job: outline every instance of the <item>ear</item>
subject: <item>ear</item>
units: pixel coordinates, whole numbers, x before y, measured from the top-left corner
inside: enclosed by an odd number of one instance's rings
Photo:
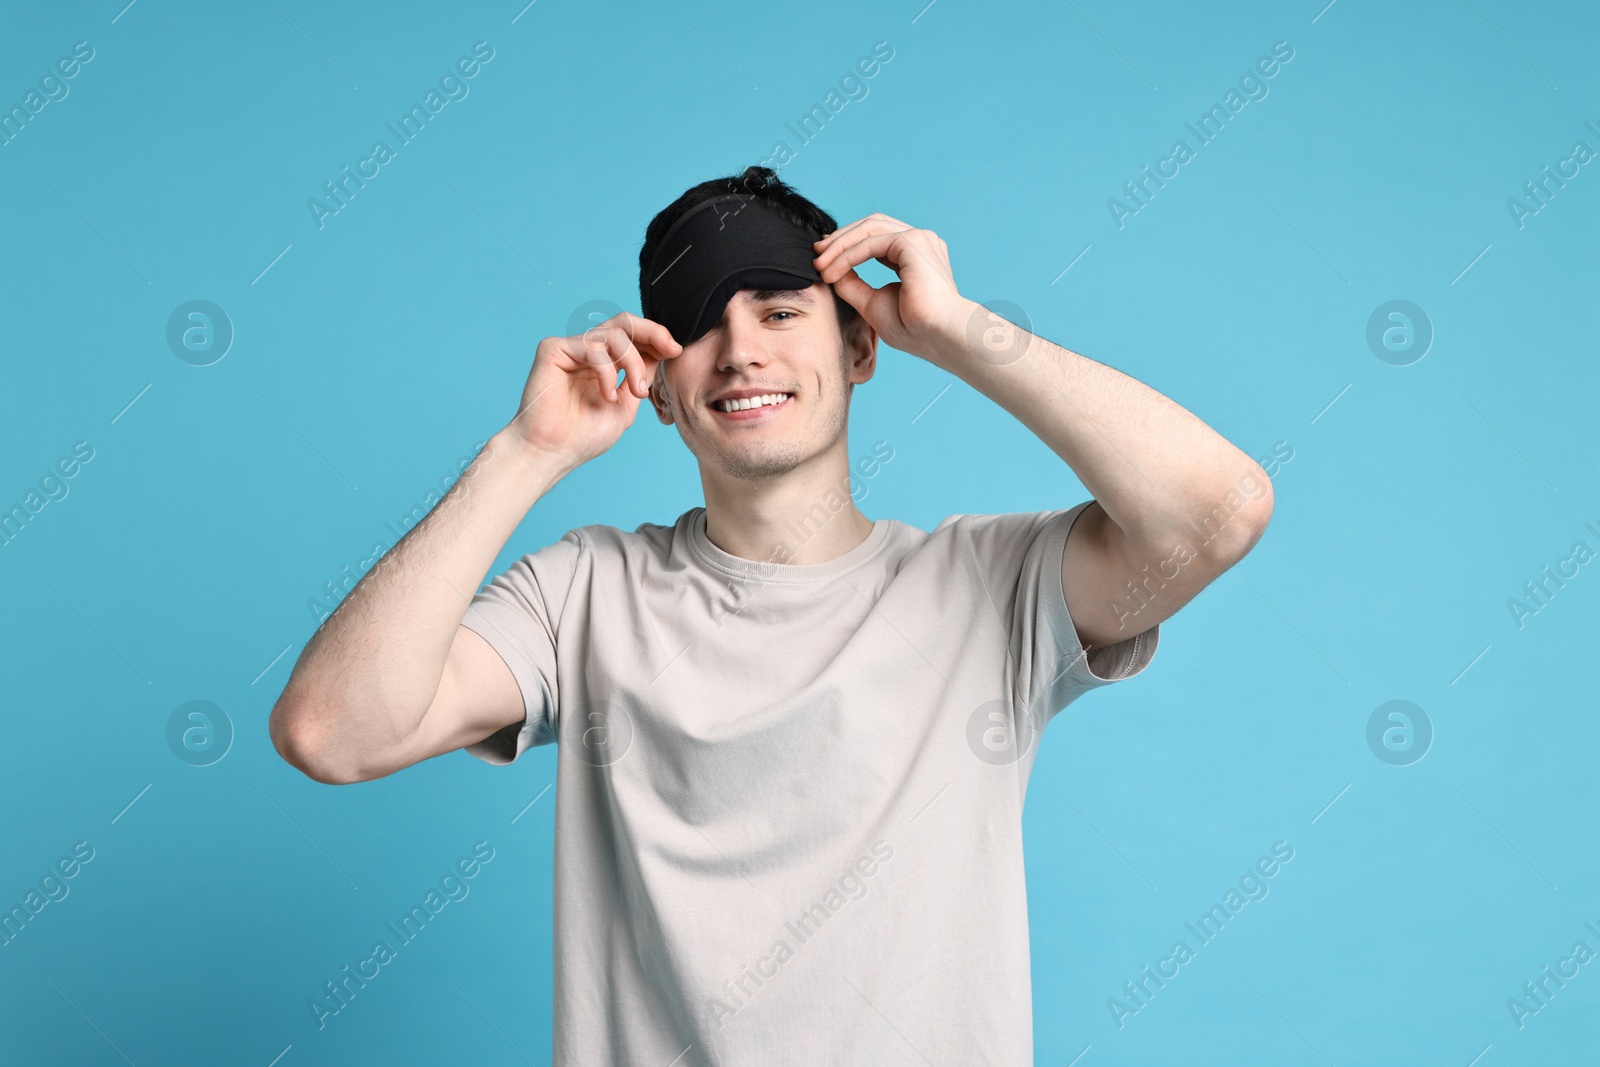
[[[866,318],[858,313],[843,331],[843,339],[849,371],[850,384],[861,384],[871,379],[875,372],[878,335]]]
[[[663,425],[672,425],[674,422],[669,401],[664,366],[658,362],[647,394],[656,411],[658,419]]]

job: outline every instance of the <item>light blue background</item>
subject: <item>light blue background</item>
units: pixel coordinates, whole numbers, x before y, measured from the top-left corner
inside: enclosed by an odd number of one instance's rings
[[[4,6],[0,99],[9,108],[79,39],[96,55],[1,153],[0,346],[5,361],[0,503],[9,509],[80,439],[96,454],[0,555],[6,630],[0,903],[9,909],[80,839],[96,856],[0,955],[0,1059],[21,1064],[549,1062],[552,802],[553,748],[497,770],[457,752],[374,783],[332,788],[305,779],[270,748],[265,718],[317,620],[306,605],[514,412],[537,343],[592,298],[637,310],[637,251],[650,216],[689,185],[797,148],[782,176],[846,222],[878,209],[945,237],[963,293],[1020,305],[1038,333],[1151,384],[1257,458],[1286,442],[1271,528],[1251,555],[1165,624],[1158,658],[1142,677],[1083,697],[1044,734],[1026,812],[1037,1056],[1053,1064],[1579,1064],[1600,1044],[1600,961],[1591,962],[1519,1030],[1506,1002],[1600,923],[1594,670],[1600,564],[1588,565],[1519,630],[1506,603],[1581,540],[1600,550],[1595,408],[1600,164],[1589,164],[1520,229],[1505,202],[1582,140],[1600,151],[1594,6],[1478,0],[1421,4],[932,4],[508,4],[96,3]],[[852,456],[885,439],[896,451],[860,506],[931,529],[946,514],[1068,508],[1088,495],[1060,460],[997,405],[929,365],[888,350],[852,408]],[[669,522],[702,499],[690,453],[645,410],[621,442],[539,502],[495,568],[581,524]],[[320,1032],[306,1003],[479,840],[496,849],[470,889]],[[496,51],[469,87],[320,231],[305,204],[480,39]],[[1279,40],[1295,58],[1121,230],[1106,205]],[[1106,1006],[1278,840],[1295,858],[1123,1028]],[[195,368],[166,347],[167,316],[191,298],[219,303],[237,332],[225,359]],[[220,763],[187,766],[166,745],[167,717],[192,698],[224,707],[237,734]],[[1421,762],[1392,767],[1367,748],[1367,717],[1396,697],[1425,708],[1437,735]],[[1392,367],[1366,346],[1367,317],[1392,298],[1423,306],[1437,334],[1421,362]],[[895,56],[809,145],[785,130],[881,39]]]

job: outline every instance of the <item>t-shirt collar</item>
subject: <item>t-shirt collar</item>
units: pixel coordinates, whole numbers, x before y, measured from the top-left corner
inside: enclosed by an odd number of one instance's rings
[[[712,543],[705,532],[706,508],[696,507],[685,513],[680,521],[686,529],[688,542],[699,559],[712,568],[735,577],[783,583],[805,583],[831,579],[869,560],[882,549],[890,534],[893,519],[876,519],[867,537],[860,543],[842,555],[820,563],[810,564],[777,563],[783,553],[775,553],[771,560],[753,560],[733,555]],[[783,541],[791,554],[817,533],[815,525],[808,527],[792,524]]]

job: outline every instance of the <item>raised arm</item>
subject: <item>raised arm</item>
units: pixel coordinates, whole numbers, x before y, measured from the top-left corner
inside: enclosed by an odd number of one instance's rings
[[[1242,558],[1262,536],[1273,509],[1271,480],[1255,461],[1180,405],[1132,377],[1040,338],[974,304],[971,309],[991,342],[1023,355],[1015,362],[999,367],[981,358],[953,359],[952,370],[1023,422],[1071,467],[1095,499],[1077,518],[1062,554],[1063,595],[1085,649],[1123,642],[1167,619]]]
[[[1067,463],[1096,499],[1076,520],[1063,552],[1063,594],[1085,649],[1124,641],[1166,619],[1251,549],[1265,530],[1274,504],[1270,480],[1255,461],[1177,403],[1127,375],[1037,337],[959,294],[944,241],[934,234],[876,212],[818,240],[817,271],[891,345],[952,372],[1015,416]],[[852,269],[873,258],[895,270],[900,281],[874,289]]]
[[[517,416],[496,434],[436,506],[371,568],[305,646],[268,720],[274,745],[286,760],[317,781],[340,784],[375,779],[427,758],[470,744],[525,717],[523,698],[511,672],[486,641],[460,624],[475,591],[524,515],[561,477],[612,445],[632,422],[660,361],[682,351],[664,327],[624,312],[580,336],[541,340]],[[616,380],[619,367],[626,376],[621,390]]]

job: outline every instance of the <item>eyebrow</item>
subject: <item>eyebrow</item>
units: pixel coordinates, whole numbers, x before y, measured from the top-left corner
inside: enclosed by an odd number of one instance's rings
[[[752,289],[751,302],[762,302],[776,300],[810,304],[815,302],[810,292],[804,289]]]

